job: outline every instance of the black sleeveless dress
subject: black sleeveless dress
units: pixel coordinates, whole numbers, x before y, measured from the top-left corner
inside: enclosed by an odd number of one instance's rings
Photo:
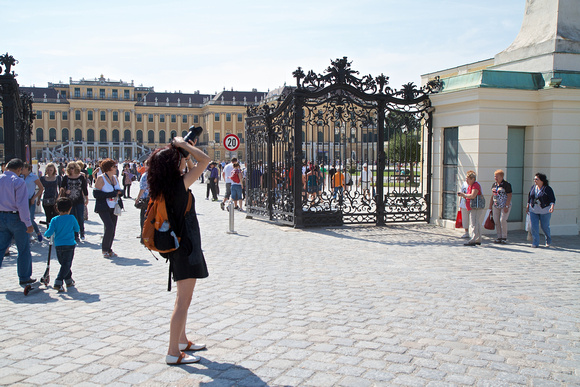
[[[209,276],[207,267],[201,247],[201,237],[199,225],[195,210],[195,199],[189,189],[186,190],[182,180],[181,187],[176,190],[174,200],[170,203],[166,202],[167,210],[174,214],[175,228],[176,234],[181,236],[180,246],[176,251],[162,255],[169,259],[170,267],[170,271],[173,275],[174,282],[175,281],[191,278],[205,278]],[[189,195],[192,195],[192,205],[190,210],[184,217],[183,215],[186,209]]]

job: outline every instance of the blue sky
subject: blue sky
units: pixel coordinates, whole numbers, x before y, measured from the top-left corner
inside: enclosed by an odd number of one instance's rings
[[[21,86],[46,87],[48,82],[90,79],[103,75],[112,80],[134,81],[136,85],[154,86],[156,91],[173,91],[213,93],[226,89],[267,91],[287,83],[294,84],[292,73],[298,66],[321,74],[328,66],[331,59],[347,56],[355,70],[376,76],[382,73],[391,78],[390,87],[397,88],[408,82],[419,84],[422,74],[490,58],[508,47],[520,30],[526,0],[304,0],[282,1],[179,0],[74,1],[0,0],[3,24],[0,40],[0,53],[8,52],[20,61],[14,68]]]

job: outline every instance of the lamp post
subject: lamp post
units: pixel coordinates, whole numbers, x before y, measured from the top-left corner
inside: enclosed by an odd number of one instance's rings
[[[215,152],[216,142],[214,141],[209,141],[208,144],[209,146],[213,146],[213,153],[212,158],[215,162]]]

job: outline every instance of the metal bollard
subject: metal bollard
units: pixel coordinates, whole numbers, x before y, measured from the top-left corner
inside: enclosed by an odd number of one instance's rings
[[[228,206],[229,210],[229,231],[226,232],[229,234],[237,234],[237,233],[234,229],[234,213],[235,211],[234,206],[234,202],[232,201],[231,200]]]

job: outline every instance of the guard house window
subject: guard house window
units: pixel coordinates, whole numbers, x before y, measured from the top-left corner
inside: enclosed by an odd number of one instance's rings
[[[129,100],[130,98],[130,91],[128,90],[124,90],[124,99]]]
[[[226,113],[226,120],[227,122],[231,122],[231,113]]]
[[[93,98],[93,92],[92,88],[87,88],[87,98]]]
[[[100,121],[106,121],[106,112],[104,111],[100,111]]]
[[[198,115],[194,115],[193,118],[193,122],[197,124],[199,122],[199,118]]]
[[[89,121],[93,121],[94,119],[94,114],[92,110],[89,110],[87,113],[87,120]]]
[[[50,111],[49,114],[49,119],[51,120],[55,120],[55,111]]]
[[[118,90],[116,89],[112,89],[112,98],[114,99],[118,99]]]
[[[99,98],[101,99],[105,99],[105,89],[100,89],[99,92]]]
[[[39,109],[36,113],[36,118],[37,120],[42,119],[42,111],[40,110]]]
[[[153,114],[149,114],[148,117],[148,122],[152,122],[154,121],[154,117]]]
[[[74,97],[76,98],[80,98],[80,88],[75,88],[74,91]]]
[[[75,120],[80,121],[81,119],[81,111],[79,110],[75,110]]]
[[[242,122],[242,117],[244,116],[240,113],[238,113],[237,116],[237,120],[238,122]]]
[[[165,121],[165,116],[164,114],[160,114],[159,117],[159,122],[164,123]]]
[[[183,123],[187,123],[187,115],[183,114],[185,115],[182,115],[182,121]]]
[[[142,114],[137,114],[137,122],[142,122]]]
[[[457,208],[457,194],[458,190],[457,183],[458,157],[458,127],[444,128],[443,139],[443,199],[442,203],[443,207],[442,214],[442,218],[451,220],[455,219]]]
[[[173,114],[171,116],[171,122],[174,123],[176,122],[176,116],[177,115]]]
[[[118,121],[119,119],[118,113],[119,112],[115,111],[113,113],[113,121]]]
[[[215,122],[219,122],[220,120],[220,113],[215,113],[214,116],[214,120]]]
[[[63,111],[62,114],[62,120],[68,120],[68,113],[67,111]]]
[[[130,122],[130,112],[124,112],[125,118],[124,116],[124,121],[126,122]]]

